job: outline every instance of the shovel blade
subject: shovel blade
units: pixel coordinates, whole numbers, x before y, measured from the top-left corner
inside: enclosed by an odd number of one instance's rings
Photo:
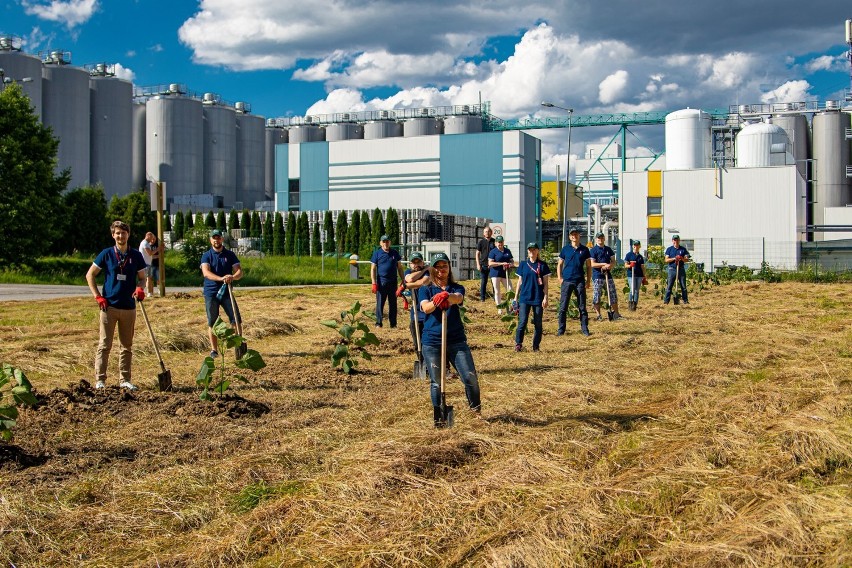
[[[421,361],[417,360],[418,361],[414,361],[413,368],[413,372],[412,376],[414,379],[418,379],[422,378],[423,370]]]
[[[614,320],[614,312],[612,311],[608,311],[607,314],[609,322]]]
[[[170,370],[165,370],[157,375],[158,385],[160,392],[172,391],[172,378]]]
[[[245,342],[243,342],[237,347],[235,347],[235,355],[238,360],[245,356],[247,352],[247,346]]]
[[[679,305],[680,303],[680,299],[679,297],[675,297],[673,298],[674,302],[674,305]]]
[[[447,428],[450,428],[454,426],[454,410],[453,406],[445,406],[442,410],[442,418],[445,423]]]

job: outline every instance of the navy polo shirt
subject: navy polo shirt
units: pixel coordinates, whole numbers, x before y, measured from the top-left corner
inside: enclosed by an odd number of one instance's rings
[[[637,266],[635,268],[636,272],[636,277],[644,277],[644,260],[641,254],[638,254],[631,251],[625,257],[625,263],[629,263],[635,261]],[[633,276],[633,269],[628,267],[626,270],[627,277],[629,278]]]
[[[674,258],[679,255],[683,256],[685,257],[689,255],[688,251],[685,247],[681,246],[676,247],[674,246],[669,246],[665,252],[665,256],[670,258]],[[668,270],[676,271],[677,269],[678,262],[676,261],[668,264]],[[680,262],[681,266],[684,264]]]
[[[559,258],[563,260],[562,278],[566,281],[574,283],[579,283],[583,281],[585,277],[585,269],[586,261],[590,258],[590,251],[585,245],[579,244],[576,249],[568,243],[560,252]]]
[[[412,294],[412,302],[417,304],[417,313],[419,322],[424,322],[426,316],[424,312],[420,309],[419,304],[417,298],[417,293],[419,289],[411,290]],[[403,279],[413,272],[410,268],[406,269],[403,275]],[[410,320],[413,320],[413,313],[410,313]]]
[[[421,339],[423,345],[436,346],[441,346],[441,336],[442,310],[436,309],[430,314],[426,314]],[[453,304],[448,308],[447,325],[447,344],[466,343],[466,336],[458,304]],[[418,302],[432,299],[435,295],[444,290],[435,284],[430,284],[417,289]],[[459,284],[453,283],[446,288],[446,292],[465,294],[465,288]]]
[[[201,258],[201,265],[207,264],[211,272],[216,275],[222,277],[233,273],[234,267],[239,266],[240,262],[235,254],[230,250],[223,248],[221,252],[217,252],[212,248],[206,251]],[[216,296],[223,283],[206,278],[204,279],[203,292],[204,296],[209,297]],[[224,297],[228,297],[228,293],[226,289]]]
[[[597,245],[590,250],[590,256],[594,262],[603,263],[609,263],[615,255],[614,251],[609,247],[605,245],[601,247]],[[593,268],[593,280],[599,280],[604,278],[603,274],[599,268]]]
[[[147,265],[142,254],[138,250],[128,247],[127,253],[121,253],[117,247],[113,246],[103,250],[96,258],[93,264],[99,267],[104,272],[104,284],[102,288],[102,296],[107,299],[109,306],[120,309],[135,309],[135,300],[132,296],[137,286],[138,278],[138,272],[145,269]],[[124,279],[120,280],[118,275],[123,275]]]
[[[503,251],[501,251],[495,246],[489,253],[488,258],[499,263],[504,263],[513,262],[513,257],[511,252],[508,247],[504,247]],[[489,277],[505,278],[506,272],[504,268],[502,266],[498,267],[490,267]]]
[[[382,286],[387,286],[391,285],[396,286],[397,282],[398,268],[398,264],[401,260],[401,256],[396,250],[390,249],[387,253],[381,248],[377,248],[369,261],[377,266],[377,275],[378,283]]]
[[[544,277],[550,274],[551,272],[547,263],[540,260],[533,262],[527,260],[519,264],[515,274],[521,278],[520,290],[517,299],[519,303],[536,306],[541,305],[544,297]],[[538,283],[539,278],[542,278],[542,284]]]

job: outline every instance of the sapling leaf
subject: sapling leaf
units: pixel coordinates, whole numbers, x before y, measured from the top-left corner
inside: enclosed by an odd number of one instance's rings
[[[362,315],[367,318],[372,320],[376,319],[376,315],[375,312],[366,310],[362,312]]]
[[[235,374],[234,377],[235,378],[241,382],[244,383],[248,383],[248,379],[241,375],[237,374]]]
[[[375,345],[377,346],[381,343],[377,336],[373,333],[368,331],[364,334],[363,339],[364,343],[368,345]]]
[[[39,402],[37,399],[27,388],[20,386],[12,389],[13,398],[16,404],[35,405]]]
[[[18,416],[18,411],[16,407],[10,405],[6,406],[0,407],[0,419],[8,419],[14,421]]]
[[[356,329],[365,333],[370,333],[370,329],[368,325],[362,321],[361,321],[357,323]]]
[[[213,358],[208,356],[204,360],[196,377],[196,384],[200,386],[207,387],[212,376],[215,370],[215,362]]]
[[[348,324],[344,324],[346,325],[341,326],[339,330],[338,330],[341,335],[346,341],[351,341],[353,333],[355,332],[356,328]]]
[[[361,304],[360,301],[356,301],[353,305],[349,311],[350,314],[354,316],[359,312],[361,308]]]
[[[214,386],[214,391],[220,394],[220,395],[224,393],[227,389],[229,387],[230,383],[231,382],[226,379],[220,382]]]
[[[332,361],[333,367],[338,367],[343,359],[349,356],[349,351],[348,346],[342,344],[338,344],[335,349],[332,355]]]
[[[347,311],[341,311],[340,314],[340,318],[342,321],[345,320],[348,313]]]
[[[324,326],[329,327],[333,329],[338,329],[339,325],[338,324],[335,320],[327,320],[319,322]]]
[[[365,350],[362,350],[360,353],[362,358],[363,358],[366,360],[371,361],[372,359],[372,357],[370,353]]]
[[[245,355],[236,361],[235,364],[238,368],[249,369],[253,371],[257,371],[267,366],[261,355],[258,351],[252,349],[248,349]]]
[[[343,371],[347,374],[351,374],[354,369],[354,361],[349,359],[347,359],[343,361],[342,366]]]
[[[205,401],[212,401],[213,399],[208,390],[209,389],[205,387],[199,396],[200,400]]]

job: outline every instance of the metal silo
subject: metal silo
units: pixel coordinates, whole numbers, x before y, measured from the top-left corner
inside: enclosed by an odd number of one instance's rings
[[[825,225],[824,208],[829,207],[841,207],[847,205],[850,201],[848,181],[846,177],[846,168],[850,163],[850,142],[845,139],[845,130],[849,125],[849,115],[838,110],[827,111],[814,114],[812,125],[812,140],[814,164],[813,217],[813,225]],[[820,232],[814,234],[815,240],[822,240],[823,236]]]
[[[353,123],[335,123],[326,127],[326,141],[335,141],[359,139],[364,139],[364,127],[361,125]]]
[[[787,164],[788,160],[792,163],[792,154],[788,138],[784,129],[775,124],[763,123],[756,123],[745,126],[736,136],[736,167],[762,167],[782,165]]]
[[[42,61],[37,57],[25,54],[21,49],[22,41],[20,37],[8,35],[0,35],[0,67],[4,72],[4,76],[20,85],[24,94],[29,97],[31,104],[38,119],[42,121]],[[1,91],[4,86],[0,86]]]
[[[203,190],[203,151],[204,147],[202,106],[201,101],[186,97],[182,88],[175,84],[170,87],[169,93],[156,96],[146,102],[146,173],[153,179],[166,182],[166,190],[167,198],[182,195],[202,194]]]
[[[325,140],[325,130],[317,125],[307,124],[292,126],[289,129],[289,143],[294,144],[321,141]]]
[[[804,115],[796,113],[790,114],[777,115],[771,120],[774,124],[784,129],[791,144],[792,148],[792,154],[796,161],[797,169],[804,180],[807,179],[807,165],[809,142],[809,131],[807,119]]]
[[[441,134],[443,130],[443,124],[440,119],[433,117],[419,117],[406,120],[403,125],[403,133],[404,137],[409,137]]]
[[[89,185],[91,147],[90,128],[90,106],[89,73],[84,69],[70,65],[70,52],[52,51],[43,59],[42,76],[42,123],[52,128],[54,134],[59,140],[56,172],[69,168],[71,176],[68,189]]]
[[[146,104],[144,103],[132,103],[132,112],[131,175],[131,187],[134,191],[144,186],[146,182]]]
[[[265,197],[269,200],[274,199],[275,191],[275,145],[288,143],[289,138],[287,129],[272,127],[267,127],[265,130],[265,178],[264,189]]]
[[[204,194],[221,196],[225,207],[231,207],[236,199],[236,114],[234,109],[222,104],[218,96],[211,93],[206,93],[203,98],[203,107],[204,169],[203,178]]]
[[[133,132],[132,87],[131,82],[114,77],[114,67],[99,63],[90,72],[91,119],[90,124],[91,148],[90,179],[92,183],[101,183],[108,203],[113,195],[125,195],[133,189],[132,170]]]
[[[670,170],[684,170],[710,167],[712,150],[711,126],[711,116],[707,113],[697,109],[683,109],[666,115],[665,123],[666,167]]]
[[[483,124],[482,117],[477,115],[455,115],[444,118],[444,134],[453,134],[476,133],[482,132],[483,128]]]
[[[383,119],[364,124],[364,139],[367,140],[397,137],[403,137],[403,125],[393,120],[387,119]]]
[[[248,107],[243,103],[238,103],[234,106],[237,110],[236,119],[236,201],[242,202],[244,206],[253,209],[256,201],[265,201],[265,122],[263,117],[248,114]]]

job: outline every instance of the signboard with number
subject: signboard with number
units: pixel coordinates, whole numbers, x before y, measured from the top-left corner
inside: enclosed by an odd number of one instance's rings
[[[503,236],[505,239],[506,228],[504,223],[492,223],[488,226],[490,226],[492,230],[492,237],[495,238],[498,236]]]

